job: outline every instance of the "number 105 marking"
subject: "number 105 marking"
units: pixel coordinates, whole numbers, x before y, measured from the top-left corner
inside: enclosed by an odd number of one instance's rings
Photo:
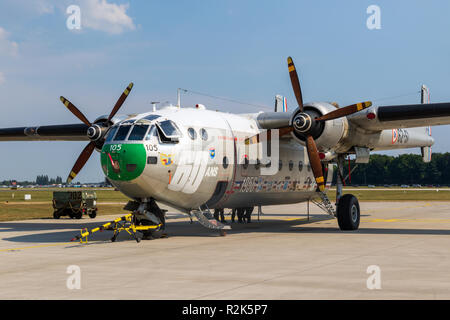
[[[121,146],[123,145],[120,144],[112,144],[114,145],[110,145],[110,151],[119,151],[121,150]]]
[[[158,146],[156,144],[152,145],[148,144],[150,145],[146,145],[147,152],[148,151],[158,151]]]

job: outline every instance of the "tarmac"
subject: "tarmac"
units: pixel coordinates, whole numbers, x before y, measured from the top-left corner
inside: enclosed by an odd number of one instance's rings
[[[169,208],[167,228],[168,238],[137,242],[122,232],[116,242],[111,242],[112,231],[92,234],[87,244],[68,241],[85,228],[93,228],[119,216],[99,216],[93,220],[85,217],[81,220],[61,219],[43,219],[0,223],[0,299],[222,299],[226,300],[243,299],[259,300],[268,299],[450,299],[450,202],[361,202],[361,221],[359,230],[343,232],[338,229],[337,221],[312,204],[308,220],[306,204],[264,207],[259,221],[255,210],[251,224],[234,224],[225,237],[204,228],[195,221],[192,225],[187,217]]]

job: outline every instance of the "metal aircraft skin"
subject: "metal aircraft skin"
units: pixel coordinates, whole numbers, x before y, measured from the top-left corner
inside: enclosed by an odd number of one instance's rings
[[[170,106],[154,111],[132,116],[116,115],[132,88],[131,83],[121,96],[110,114],[98,118],[92,123],[68,100],[61,96],[62,103],[84,123],[82,124],[11,128],[0,129],[0,141],[61,140],[90,141],[79,157],[67,180],[72,181],[89,158],[94,149],[101,153],[101,166],[105,175],[114,186],[135,202],[134,212],[154,223],[164,219],[160,216],[155,217],[148,203],[160,202],[176,208],[189,214],[193,212],[205,214],[210,223],[196,215],[200,222],[207,227],[222,229],[223,225],[210,219],[209,209],[238,208],[250,208],[257,206],[297,203],[320,197],[325,211],[337,217],[342,230],[356,230],[359,225],[359,205],[355,197],[342,194],[342,168],[344,157],[355,153],[357,162],[367,162],[371,151],[411,148],[422,148],[425,162],[430,160],[431,148],[434,142],[428,126],[450,124],[450,103],[443,103],[389,106],[372,106],[371,101],[340,108],[335,103],[321,102],[303,103],[299,81],[292,59],[288,57],[288,68],[298,107],[292,111],[287,111],[284,98],[282,108],[275,108],[276,112],[262,112],[246,114],[234,114],[210,110],[201,105],[191,108]],[[336,210],[331,207],[324,190],[330,186],[333,173],[333,163],[338,165],[337,197]]]

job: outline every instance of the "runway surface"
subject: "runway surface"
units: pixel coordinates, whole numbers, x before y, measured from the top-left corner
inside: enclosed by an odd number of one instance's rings
[[[359,231],[343,232],[338,229],[337,222],[311,204],[310,221],[306,220],[306,204],[264,207],[260,222],[254,213],[252,224],[232,224],[233,229],[223,238],[170,209],[167,231],[170,238],[138,242],[122,233],[117,242],[110,242],[111,232],[95,233],[86,245],[69,241],[83,227],[93,228],[118,216],[101,216],[94,219],[73,220],[67,219],[44,219],[0,223],[0,299],[250,299],[450,299],[450,202],[361,202],[362,218]],[[71,281],[79,274],[80,289],[73,288],[77,282]]]

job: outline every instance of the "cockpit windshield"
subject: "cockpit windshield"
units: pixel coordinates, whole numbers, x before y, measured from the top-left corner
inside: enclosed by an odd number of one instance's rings
[[[132,141],[136,141],[143,140],[149,126],[147,125],[139,124],[135,124],[128,138],[128,140]]]
[[[145,138],[145,140],[150,140],[153,138],[151,137],[156,137],[158,136],[157,131],[155,125],[152,125],[149,130]]]
[[[116,135],[114,139],[116,141],[125,140],[132,126],[130,125],[121,125],[117,131]]]
[[[107,142],[112,140],[118,128],[118,126],[113,126],[109,131],[105,140]]]

